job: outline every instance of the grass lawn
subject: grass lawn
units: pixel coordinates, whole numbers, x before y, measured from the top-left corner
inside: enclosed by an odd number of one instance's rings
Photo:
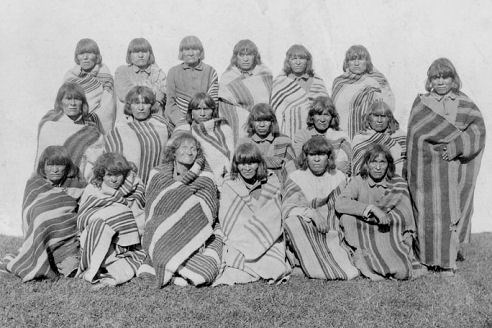
[[[271,286],[264,283],[256,283],[232,287],[200,288],[171,286],[161,289],[147,289],[131,282],[118,287],[92,291],[90,284],[82,280],[61,278],[55,281],[43,281],[23,283],[17,277],[0,275],[0,327],[175,327],[249,327],[253,326],[270,327],[492,327],[492,232],[472,235],[472,242],[465,250],[466,262],[460,262],[457,274],[453,277],[441,277],[435,273],[415,280],[399,282],[395,281],[372,282],[361,278],[349,282],[312,280],[296,275],[286,284],[279,286]],[[20,238],[0,236],[0,257],[16,250],[20,244]]]

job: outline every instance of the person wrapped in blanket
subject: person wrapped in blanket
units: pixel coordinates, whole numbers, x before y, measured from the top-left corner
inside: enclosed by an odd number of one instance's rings
[[[395,173],[395,165],[390,152],[382,145],[374,144],[364,155],[359,175],[354,176],[335,201],[335,210],[341,214],[340,225],[344,242],[351,248],[353,262],[364,276],[373,280],[381,280],[385,278],[389,278],[401,280],[411,278],[413,269],[419,270],[420,266],[414,259],[412,246],[416,229],[410,201],[408,187],[406,181]]]
[[[320,96],[312,100],[305,123],[308,127],[298,131],[294,137],[293,145],[297,158],[301,155],[303,145],[313,136],[324,136],[334,148],[335,162],[337,169],[349,176],[351,173],[350,168],[350,164],[352,156],[350,140],[346,132],[340,129],[340,122],[339,115],[331,99],[326,96]]]
[[[288,248],[287,256],[292,267],[299,266],[308,278],[335,280],[348,280],[358,276],[358,271],[351,263],[348,250],[341,246],[339,235],[339,223],[334,206],[335,197],[340,194],[341,188],[345,187],[347,178],[345,174],[336,168],[334,148],[324,136],[314,136],[303,145],[299,161],[300,168],[290,174],[288,179],[284,186],[282,196],[282,215]]]
[[[281,187],[277,176],[272,172],[267,170],[267,166],[257,146],[251,143],[246,143],[238,146],[233,157],[230,176],[225,180],[221,188],[219,216],[219,220],[224,236],[224,244],[221,271],[214,284],[215,286],[224,284],[231,285],[238,283],[246,283],[263,280],[271,284],[277,284],[287,280],[291,270],[286,258],[281,217]]]
[[[143,232],[145,222],[143,209],[145,202],[144,196],[145,186],[135,172],[135,167],[128,162],[123,155],[116,153],[105,153],[99,157],[95,163],[91,182],[85,189],[80,201],[80,206],[77,221],[77,225],[80,235],[81,257],[77,276],[95,284],[94,289],[122,284],[134,277],[145,256],[140,244],[140,236]]]
[[[146,254],[144,264],[137,270],[140,283],[145,286],[154,285],[158,288],[165,286],[171,283],[182,286],[188,285],[199,286],[209,285],[213,282],[219,271],[222,253],[222,235],[217,219],[219,201],[217,188],[214,182],[214,176],[203,155],[201,146],[195,137],[188,133],[180,133],[166,149],[163,163],[152,170],[146,192],[147,201],[145,211],[147,219],[142,244]]]
[[[73,163],[67,150],[62,146],[48,146],[41,155],[35,172],[26,184],[22,209],[22,227],[24,240],[16,256],[8,256],[6,270],[22,278],[23,282],[43,278],[54,278],[61,274],[65,276],[71,276],[77,269],[79,262],[79,243],[77,237],[77,215],[78,201],[86,185],[85,181],[79,178],[79,170]]]

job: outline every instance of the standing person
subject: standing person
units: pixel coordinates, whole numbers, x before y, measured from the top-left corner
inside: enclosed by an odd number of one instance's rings
[[[344,61],[343,66],[344,73],[334,80],[332,90],[332,98],[336,108],[340,115],[340,125],[342,130],[346,131],[351,139],[359,132],[362,126],[363,117],[371,103],[376,99],[382,98],[393,110],[395,103],[393,94],[389,84],[385,76],[374,68],[369,52],[363,45],[353,45],[347,50]]]
[[[417,97],[413,104],[408,126],[408,163],[407,167],[408,181],[413,203],[413,207],[418,229],[418,248],[421,262],[427,266],[441,271],[446,275],[453,275],[456,268],[456,261],[460,244],[469,242],[471,227],[471,217],[473,213],[473,195],[485,143],[485,125],[480,111],[470,98],[460,91],[461,81],[453,64],[446,58],[439,58],[432,63],[428,69],[425,87],[428,93]]]
[[[295,44],[287,50],[282,73],[273,80],[273,85],[271,98],[270,102],[276,115],[281,133],[293,139],[298,131],[305,128],[306,121],[311,104],[313,99],[320,96],[328,96],[324,81],[319,76],[314,73],[312,55],[303,45]]]
[[[85,38],[80,40],[77,44],[75,50],[74,59],[76,66],[69,70],[64,77],[64,82],[71,82],[80,85],[84,92],[88,103],[88,113],[92,115],[99,128],[103,133],[107,133],[113,126],[116,118],[116,108],[114,96],[114,82],[113,77],[108,67],[102,63],[102,57],[98,45],[94,40]]]
[[[198,37],[194,36],[186,36],[180,41],[178,58],[183,62],[171,68],[168,73],[168,81],[166,93],[167,99],[165,114],[176,127],[187,124],[186,117],[189,102],[195,94],[201,92],[208,93],[217,104],[218,98],[218,77],[214,68],[204,63],[205,53],[202,43]]]

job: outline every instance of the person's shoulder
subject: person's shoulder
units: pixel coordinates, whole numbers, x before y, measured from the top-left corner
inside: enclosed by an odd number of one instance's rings
[[[288,144],[286,143],[290,144],[292,143],[292,139],[288,137],[289,136],[283,134],[279,134],[275,139],[276,144],[277,143]]]

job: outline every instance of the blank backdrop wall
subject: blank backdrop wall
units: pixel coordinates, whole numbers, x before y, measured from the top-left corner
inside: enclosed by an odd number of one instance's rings
[[[396,116],[405,129],[412,103],[417,93],[423,92],[427,68],[434,59],[444,56],[452,60],[461,76],[464,91],[476,102],[484,115],[489,133],[491,132],[492,84],[492,45],[489,34],[492,29],[492,2],[487,0],[469,2],[455,1],[429,1],[349,0],[340,1],[304,0],[291,1],[165,0],[143,0],[69,1],[65,0],[35,1],[3,0],[0,22],[0,33],[3,45],[0,55],[0,108],[2,116],[0,123],[0,233],[21,235],[21,206],[25,182],[33,170],[36,147],[37,124],[45,112],[51,108],[65,72],[74,65],[73,54],[78,39],[89,37],[97,41],[104,61],[113,73],[118,65],[124,64],[127,46],[130,40],[136,37],[146,37],[152,44],[158,65],[165,71],[179,63],[177,59],[179,42],[185,35],[197,35],[203,42],[205,49],[205,61],[216,69],[220,76],[228,65],[234,44],[240,39],[250,38],[259,46],[263,62],[271,68],[275,75],[280,72],[287,48],[294,43],[303,43],[313,54],[315,71],[324,79],[330,89],[333,79],[341,73],[345,51],[353,44],[364,44],[370,51],[374,64],[389,80],[396,98]],[[472,226],[473,232],[492,231],[490,197],[491,173],[487,169],[492,159],[490,152],[486,149],[476,191],[474,216]],[[487,143],[491,142],[490,134]]]

